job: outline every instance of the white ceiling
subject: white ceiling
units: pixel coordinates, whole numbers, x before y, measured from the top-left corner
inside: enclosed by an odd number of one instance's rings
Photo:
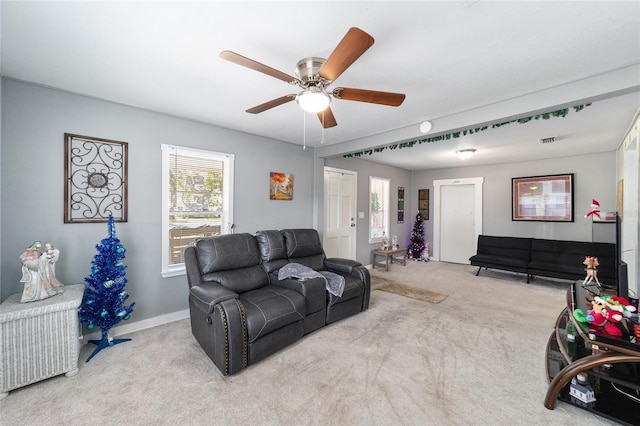
[[[414,170],[441,167],[500,163],[615,150],[640,106],[640,2],[498,2],[484,1],[408,2],[390,1],[368,2],[271,2],[267,1],[143,2],[23,2],[1,1],[1,72],[3,76],[199,121],[296,144],[317,147],[321,156],[332,156],[514,119],[592,101],[592,105],[577,113],[571,109],[567,117],[511,124],[447,141],[417,145],[410,149],[388,150],[364,158]],[[324,131],[324,143],[318,119],[312,114],[305,117],[294,101],[254,116],[244,110],[298,90],[279,80],[218,58],[221,50],[231,50],[293,76],[297,60],[310,56],[327,57],[352,25],[374,36],[376,43],[331,85],[404,93],[408,96],[398,108],[335,99],[331,106],[339,126]],[[476,156],[463,164],[452,151],[466,147],[478,149]],[[435,128],[427,135],[420,134],[419,123],[431,119]],[[557,136],[556,143],[540,145],[539,138]]]

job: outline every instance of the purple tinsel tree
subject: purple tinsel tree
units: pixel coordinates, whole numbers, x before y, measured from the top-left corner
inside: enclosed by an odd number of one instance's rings
[[[91,275],[85,278],[86,286],[81,307],[79,311],[79,319],[81,323],[87,323],[87,329],[92,330],[97,327],[101,329],[102,335],[101,340],[91,340],[90,343],[97,344],[96,348],[85,362],[89,362],[100,350],[132,339],[111,339],[108,334],[110,329],[122,320],[128,320],[135,304],[124,305],[129,296],[124,288],[127,282],[125,275],[126,265],[122,262],[126,252],[116,235],[113,216],[111,214],[108,221],[109,237],[104,239],[95,247],[98,251],[92,262]]]

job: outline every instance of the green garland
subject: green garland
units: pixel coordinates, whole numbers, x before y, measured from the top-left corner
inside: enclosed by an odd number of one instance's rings
[[[417,144],[437,142],[476,133],[487,130],[489,126],[482,126],[444,134],[406,142],[396,143],[380,147],[342,155],[344,158],[359,157],[366,155],[370,155],[381,152],[387,149],[393,150],[397,149],[410,148]],[[496,128],[513,123],[526,123],[532,120],[544,119],[546,120],[552,117],[565,117],[569,112],[569,107],[557,110],[543,113],[531,116],[494,124],[490,126],[492,128]],[[592,104],[590,103],[574,106],[573,109],[578,112]]]

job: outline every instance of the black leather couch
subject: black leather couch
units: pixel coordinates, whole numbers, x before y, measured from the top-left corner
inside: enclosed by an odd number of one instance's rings
[[[533,276],[541,276],[571,280],[585,279],[586,274],[584,263],[585,256],[597,256],[599,261],[598,278],[602,284],[610,286],[616,285],[616,248],[614,243],[598,243],[515,237],[504,237],[481,235],[478,238],[477,254],[469,258],[471,265],[478,266],[477,276],[482,268],[503,270],[526,273],[528,283]]]
[[[370,276],[368,270],[359,263],[351,260],[326,257],[317,231],[313,229],[262,230],[253,235],[247,233],[223,235],[198,239],[184,251],[189,291],[189,304],[192,332],[203,349],[223,375],[233,374],[289,345],[305,335],[326,325],[368,309],[370,293]],[[278,280],[278,270],[289,262],[299,263],[319,271],[330,271],[345,277],[345,286],[341,298],[328,293],[324,279],[318,278],[299,280],[293,278]]]

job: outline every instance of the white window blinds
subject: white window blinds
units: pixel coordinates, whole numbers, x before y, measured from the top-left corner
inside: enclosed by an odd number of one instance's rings
[[[232,175],[233,155],[167,145],[163,145],[163,224],[165,240],[163,259],[163,275],[171,275],[170,271],[184,268],[184,248],[197,238],[227,233],[232,229],[231,211],[232,199],[230,190]]]

